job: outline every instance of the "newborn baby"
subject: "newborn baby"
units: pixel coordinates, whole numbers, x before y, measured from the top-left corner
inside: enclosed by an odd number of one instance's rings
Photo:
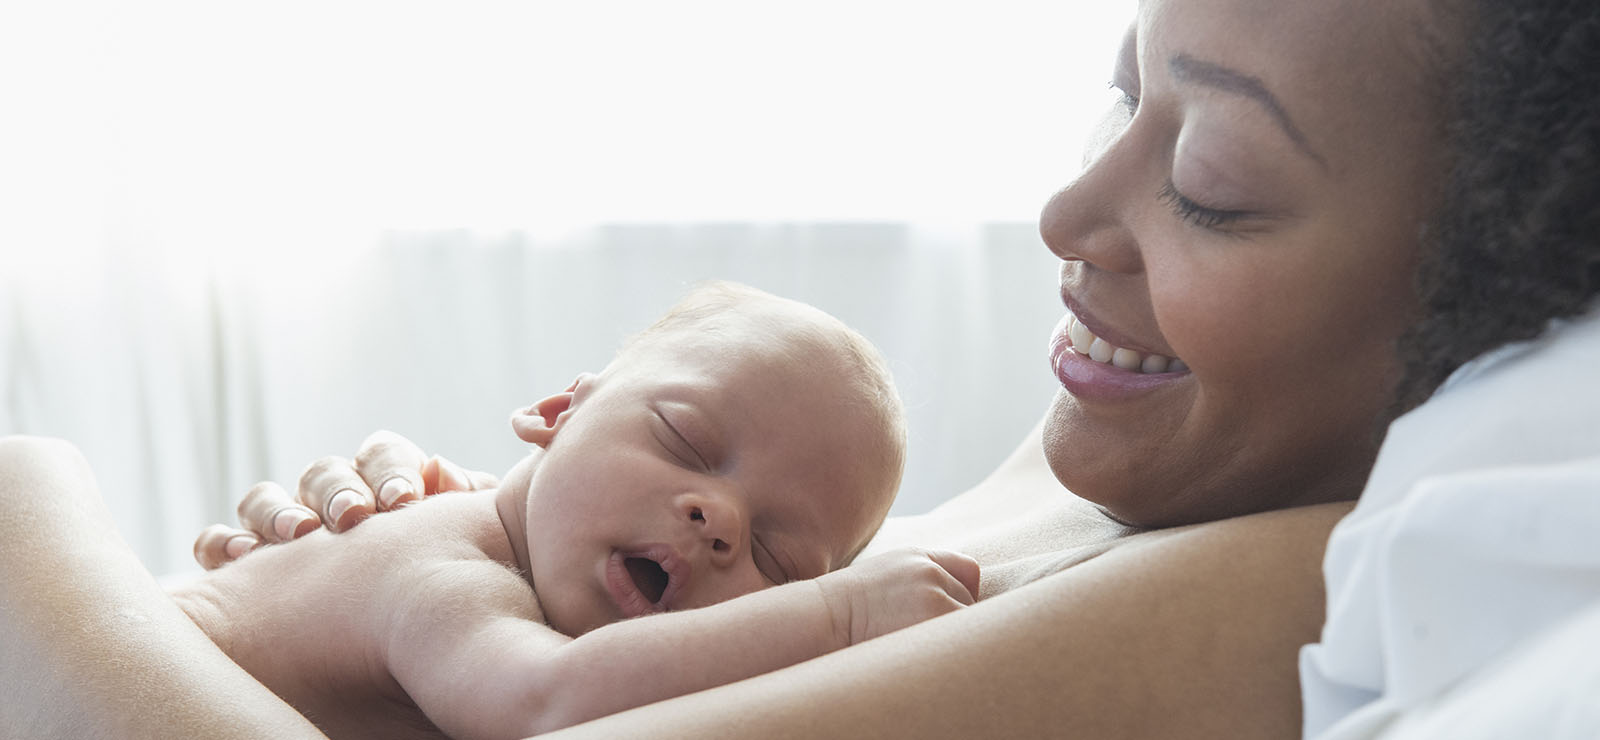
[[[250,555],[172,593],[181,608],[234,660],[334,737],[521,737],[781,668],[972,603],[979,577],[975,561],[953,553],[903,550],[844,569],[881,524],[897,489],[904,458],[903,414],[884,364],[865,339],[818,309],[724,282],[698,290],[624,347],[607,367],[513,415],[512,430],[535,449],[506,474],[498,490],[435,496],[337,536],[322,531]]]

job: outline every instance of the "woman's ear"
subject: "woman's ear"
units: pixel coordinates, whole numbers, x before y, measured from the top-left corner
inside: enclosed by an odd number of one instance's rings
[[[522,441],[546,448],[573,413],[574,399],[580,388],[590,382],[594,376],[585,372],[562,392],[547,397],[527,408],[514,412],[511,420],[514,432]]]

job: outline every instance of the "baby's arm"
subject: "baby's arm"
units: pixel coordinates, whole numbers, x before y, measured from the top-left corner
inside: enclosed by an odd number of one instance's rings
[[[979,577],[976,562],[955,553],[907,550],[890,553],[818,579],[776,587],[706,608],[649,616],[610,624],[573,639],[534,621],[539,612],[520,577],[502,568],[476,563],[452,564],[415,584],[409,608],[401,613],[390,646],[390,670],[431,720],[452,737],[523,737],[779,669],[973,603]]]

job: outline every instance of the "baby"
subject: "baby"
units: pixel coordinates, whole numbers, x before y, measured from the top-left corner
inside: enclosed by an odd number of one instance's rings
[[[905,456],[902,413],[883,362],[864,338],[815,308],[728,283],[701,288],[624,347],[606,368],[512,416],[513,431],[536,449],[507,473],[499,490],[435,496],[336,536],[323,531],[252,554],[172,593],[181,608],[233,659],[334,737],[522,737],[784,667],[972,603],[977,590],[977,564],[961,555],[906,550],[883,555],[842,571],[882,523],[895,493]]]

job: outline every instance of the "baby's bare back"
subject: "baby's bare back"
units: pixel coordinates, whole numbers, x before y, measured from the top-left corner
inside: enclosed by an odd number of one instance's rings
[[[457,568],[474,563],[495,567],[512,559],[509,543],[497,515],[492,492],[438,496],[389,515],[372,518],[346,534],[335,535],[320,530],[289,544],[268,547],[173,591],[173,598],[230,657],[333,737],[443,737],[389,673],[387,644],[429,595],[415,586],[442,568]]]

